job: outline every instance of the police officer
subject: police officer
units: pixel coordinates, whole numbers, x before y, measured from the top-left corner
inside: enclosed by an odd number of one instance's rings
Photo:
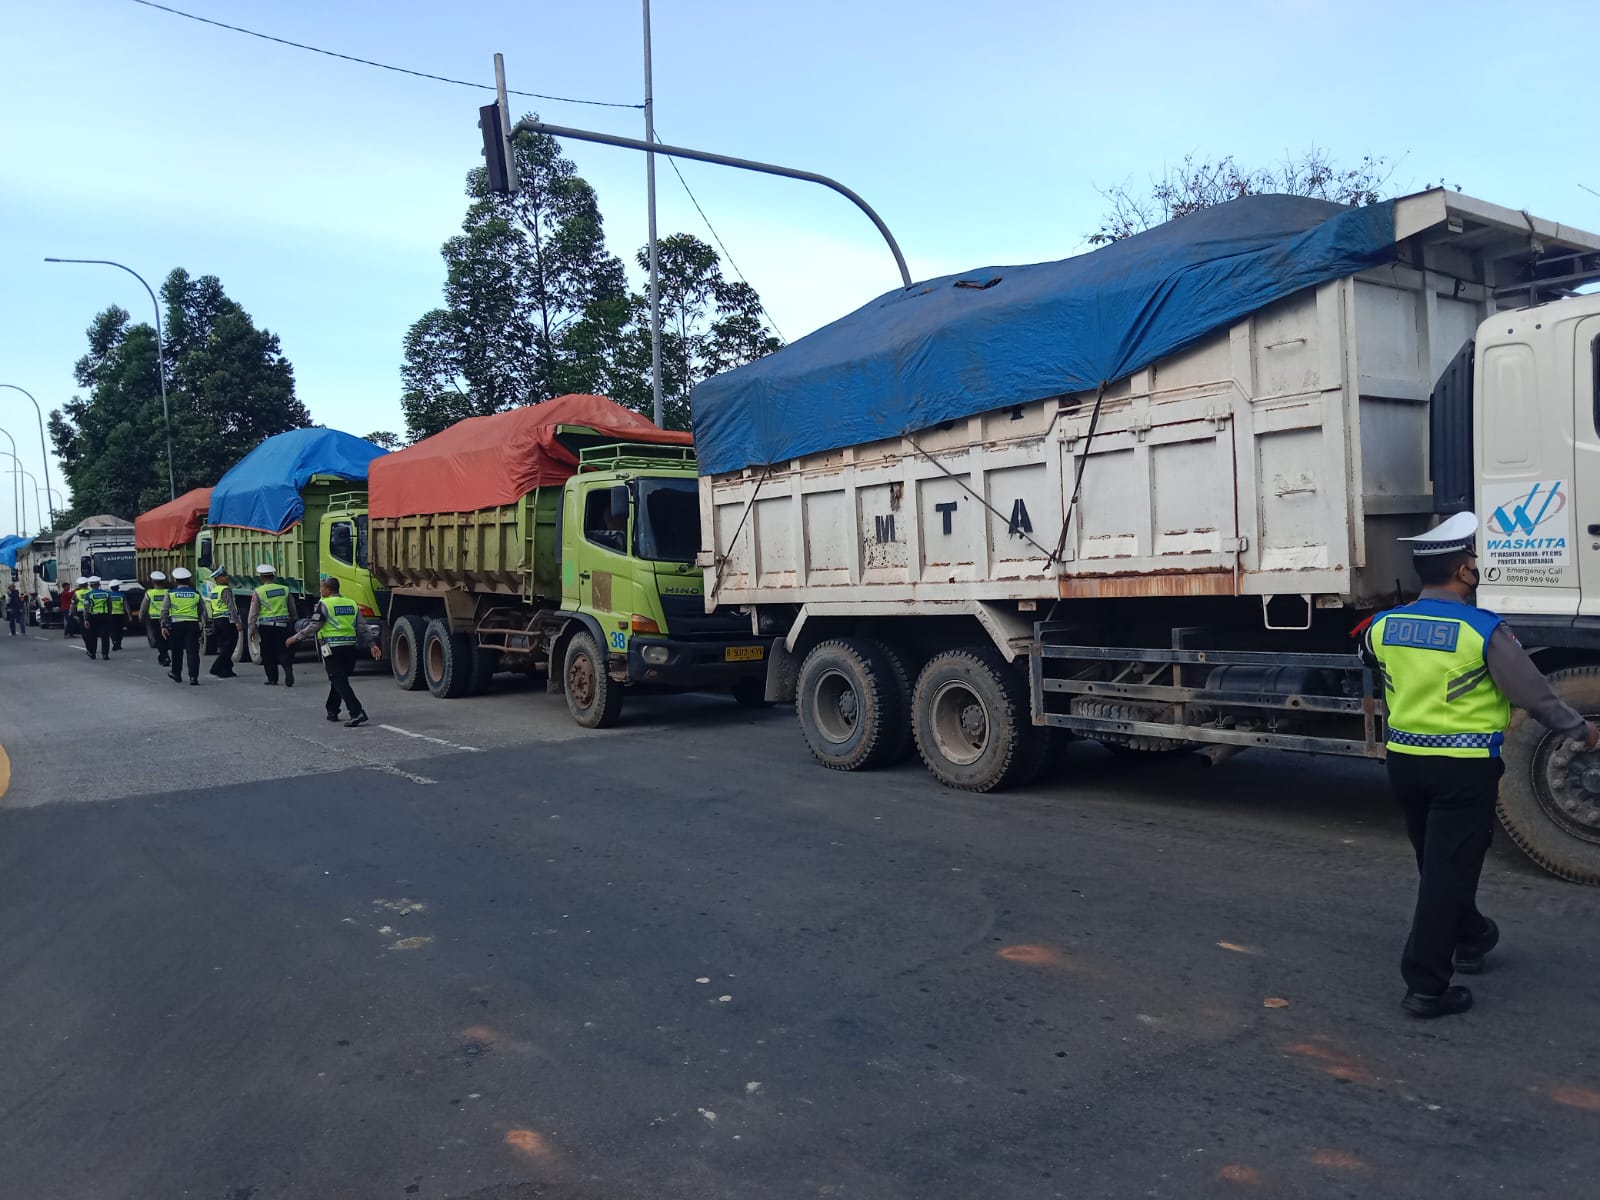
[[[85,643],[88,657],[92,660],[96,658],[97,645],[103,660],[110,661],[110,593],[102,587],[100,577],[92,576],[88,579],[89,589],[85,594],[82,609],[85,628]]]
[[[216,639],[216,655],[208,674],[221,678],[233,678],[236,673],[233,668],[233,656],[238,643],[237,614],[231,589],[229,571],[223,566],[217,566],[212,573],[212,578],[205,595],[206,615]]]
[[[84,624],[82,610],[84,596],[88,590],[89,580],[84,576],[79,576],[75,581],[66,605],[63,627],[65,637],[84,637]]]
[[[106,585],[109,596],[109,612],[106,626],[110,637],[111,649],[116,652],[121,650],[127,615],[126,598],[121,590],[121,581],[113,580]]]
[[[331,685],[325,705],[327,720],[338,721],[341,702],[351,716],[344,724],[352,728],[365,724],[369,718],[350,685],[349,676],[357,662],[359,648],[369,648],[372,659],[378,659],[381,653],[371,629],[360,619],[359,606],[339,595],[339,582],[325,574],[321,580],[321,597],[313,614],[299,632],[287,639],[286,645],[292,646],[304,638],[315,637]]]
[[[1555,732],[1591,750],[1600,744],[1600,732],[1557,695],[1498,615],[1473,606],[1479,577],[1474,546],[1479,523],[1475,514],[1461,512],[1424,536],[1402,539],[1412,545],[1414,567],[1423,587],[1418,601],[1379,615],[1364,634],[1363,652],[1383,676],[1388,710],[1387,770],[1392,789],[1402,809],[1418,865],[1419,883],[1411,931],[1400,963],[1407,990],[1401,1008],[1415,1016],[1429,1018],[1466,1012],[1473,998],[1466,986],[1451,986],[1452,972],[1476,974],[1500,938],[1496,923],[1478,912],[1476,896],[1482,864],[1491,842],[1498,784],[1503,771],[1499,748],[1514,705]]]
[[[152,571],[149,577],[150,582],[145,591],[139,614],[147,630],[156,630],[169,591],[165,572]],[[168,643],[166,637],[158,631],[154,637],[158,653],[158,665],[169,666]]]
[[[271,564],[259,564],[255,571],[263,582],[253,590],[247,618],[247,631],[259,638],[262,664],[266,676],[265,685],[276,686],[281,667],[286,687],[294,687],[294,652],[285,645],[294,621],[293,601],[288,588],[277,581],[275,567]]]
[[[182,672],[186,660],[190,686],[198,686],[198,679],[201,639],[204,623],[201,595],[192,585],[192,574],[187,568],[179,567],[173,571],[174,586],[164,599],[160,617],[163,636],[169,645],[170,663],[169,677],[176,682],[182,682]]]

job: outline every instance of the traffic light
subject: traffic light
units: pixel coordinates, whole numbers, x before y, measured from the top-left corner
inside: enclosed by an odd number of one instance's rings
[[[510,148],[504,134],[505,128],[498,103],[482,106],[479,111],[479,125],[483,142],[483,149],[489,189],[498,194],[509,195],[516,189],[510,161]]]

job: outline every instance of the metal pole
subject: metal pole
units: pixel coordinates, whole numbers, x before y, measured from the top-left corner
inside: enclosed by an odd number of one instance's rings
[[[26,475],[31,479],[31,474],[23,470],[19,459],[14,452],[0,450],[0,455],[4,455],[12,460],[14,465],[10,472],[14,478],[14,503],[16,503],[15,497],[25,496],[25,492],[21,487],[20,475]],[[27,536],[27,524],[25,506],[25,500],[22,500],[22,510],[17,516],[18,523],[17,532],[19,536]]]
[[[86,260],[70,258],[46,257],[45,262],[105,265],[116,267],[134,276],[145,288],[150,297],[155,314],[158,343],[158,376],[160,387],[166,439],[167,472],[169,479],[169,499],[175,499],[175,484],[172,435],[165,377],[164,344],[160,306],[153,290],[142,275],[123,264],[109,260]]]
[[[20,466],[20,461],[13,457],[16,464],[12,469],[11,473],[14,477],[25,476],[32,484],[34,489],[35,511],[35,518],[39,531],[43,530],[42,517],[38,505],[38,483],[36,477]],[[24,514],[27,488],[21,488],[20,493],[24,498]],[[31,536],[27,527],[18,531],[24,536]]]
[[[496,53],[494,57],[498,103],[502,127],[502,133],[506,146],[506,168],[508,185],[512,194],[517,191],[519,183],[518,171],[513,148],[511,142],[511,124],[509,118],[508,94],[505,79],[504,60],[502,54]]]
[[[21,480],[14,475],[13,498],[13,511],[18,524],[17,533],[25,534],[25,516],[20,511],[20,498]],[[17,449],[14,437],[6,430],[0,427],[0,432],[6,436],[11,445],[11,456],[14,462],[20,467],[20,461],[15,453]]]
[[[28,398],[35,408],[38,421],[41,444],[41,452],[43,456],[45,481],[47,490],[54,491],[50,484],[50,473],[49,464],[50,458],[47,446],[45,432],[45,424],[42,417],[42,411],[36,399],[24,389],[14,384],[0,383],[0,388],[4,388],[19,391]],[[65,506],[63,501],[63,512]]]
[[[524,119],[513,126],[512,135],[525,131],[545,134],[558,138],[567,138],[744,169],[817,183],[835,191],[851,201],[871,220],[885,240],[894,257],[904,288],[911,288],[912,281],[900,247],[879,215],[855,192],[839,182],[821,174],[707,152],[555,125]]]
[[[647,178],[648,252],[653,399],[653,420],[656,425],[664,428],[664,412],[661,359],[659,276],[655,153],[646,150]],[[653,124],[653,94],[650,1],[643,0],[644,102],[645,141],[653,144],[656,140]]]

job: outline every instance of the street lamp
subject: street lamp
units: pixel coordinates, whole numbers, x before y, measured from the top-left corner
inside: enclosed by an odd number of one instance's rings
[[[0,455],[4,455],[12,460],[15,465],[10,472],[13,476],[17,494],[25,497],[25,490],[21,490],[21,480],[17,476],[26,475],[29,479],[33,479],[31,473],[25,471],[22,467],[20,461],[14,453],[8,451],[0,450]],[[19,517],[18,535],[26,536],[28,532],[24,506],[23,510]],[[34,500],[37,509],[37,493]]]
[[[71,258],[46,257],[45,262],[113,266],[134,276],[145,288],[150,297],[155,313],[158,344],[158,376],[160,384],[166,438],[167,460],[167,471],[169,478],[169,499],[175,499],[175,490],[172,435],[165,380],[164,347],[160,306],[148,282],[137,272],[123,264],[109,260],[87,260]]]
[[[42,411],[36,399],[29,392],[17,385],[6,383],[0,383],[0,389],[7,389],[19,391],[28,398],[35,408],[38,421],[41,445],[41,452],[43,457],[45,481],[47,490],[53,490],[50,486],[49,453],[46,442],[45,431],[45,424],[42,417]]]
[[[14,478],[13,495],[13,509],[19,523],[18,534],[25,533],[25,517],[22,512],[20,493],[21,484],[19,478]],[[16,444],[13,436],[1,426],[0,433],[5,435],[11,445],[11,458],[20,465],[16,455]]]

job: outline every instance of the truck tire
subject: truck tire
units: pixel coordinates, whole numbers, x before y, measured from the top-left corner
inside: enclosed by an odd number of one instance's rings
[[[458,698],[466,694],[471,682],[471,642],[465,634],[452,634],[444,619],[434,618],[428,622],[423,635],[422,667],[428,689],[436,698],[449,699]]]
[[[1600,753],[1589,754],[1571,749],[1569,744],[1521,710],[1514,710],[1502,750],[1505,771],[1500,784],[1497,807],[1501,823],[1514,843],[1546,871],[1572,882],[1600,886]],[[1561,697],[1592,721],[1600,715],[1600,667],[1579,667],[1553,672],[1547,679]]]
[[[898,709],[901,715],[893,729],[893,745],[885,751],[884,764],[893,764],[905,761],[915,751],[915,740],[912,726],[913,698],[913,675],[907,664],[907,653],[895,645],[874,640],[875,644],[887,663],[898,698]]]
[[[624,697],[623,688],[609,677],[606,657],[591,634],[585,631],[575,634],[568,644],[564,655],[563,676],[568,707],[575,722],[585,728],[595,729],[613,726],[620,716]]]
[[[160,649],[162,642],[157,621],[152,620],[145,623],[144,631],[148,647],[152,649]]]
[[[398,687],[405,691],[418,691],[428,686],[422,667],[424,635],[427,621],[421,616],[411,615],[398,618],[391,631],[389,653],[392,674]]]
[[[1031,722],[1027,679],[991,647],[976,646],[945,651],[932,658],[919,674],[914,693],[912,723],[919,752],[932,775],[950,787],[985,793],[1030,781],[1041,771],[1051,744]]]
[[[888,763],[900,743],[900,728],[910,721],[895,674],[895,667],[877,642],[855,638],[824,641],[812,649],[803,661],[797,681],[796,711],[803,735],[815,759],[825,767],[843,771],[866,769]]]
[[[501,656],[500,651],[478,647],[474,649],[472,660],[472,675],[469,693],[475,696],[485,694],[490,688],[494,675],[498,672]]]

